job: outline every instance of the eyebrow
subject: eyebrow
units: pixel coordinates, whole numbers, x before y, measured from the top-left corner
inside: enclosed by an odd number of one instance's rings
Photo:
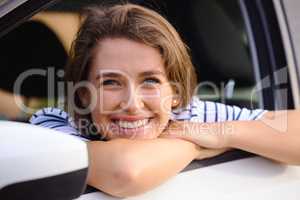
[[[100,73],[96,75],[96,79],[104,78],[106,77],[117,78],[122,76],[122,74],[115,72],[103,72],[105,73]],[[144,77],[156,75],[163,75],[164,77],[165,73],[158,70],[153,70],[151,71],[147,71],[139,73],[139,76]]]
[[[142,72],[138,75],[142,76],[146,76],[159,75],[165,75],[165,73],[157,70],[152,70],[154,71],[148,71]]]
[[[107,72],[105,73],[100,73],[96,75],[96,79],[99,79],[105,77],[109,77],[114,78],[121,77],[121,74],[113,72]]]

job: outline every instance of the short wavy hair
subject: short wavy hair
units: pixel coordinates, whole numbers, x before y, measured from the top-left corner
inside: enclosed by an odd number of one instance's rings
[[[101,41],[108,38],[124,38],[145,44],[158,50],[164,62],[165,70],[169,81],[178,85],[174,89],[180,99],[180,107],[186,106],[190,101],[197,83],[195,70],[191,60],[188,48],[172,25],[168,21],[155,11],[149,9],[135,4],[127,3],[109,6],[102,6],[90,7],[84,10],[82,14],[83,18],[82,24],[72,45],[69,62],[66,68],[66,73],[65,77],[66,81],[70,81],[74,84],[87,80],[88,74],[90,70],[90,64],[93,57],[93,50],[99,43],[101,46]],[[77,92],[72,98],[76,106],[83,107]],[[82,116],[75,112],[75,120]]]

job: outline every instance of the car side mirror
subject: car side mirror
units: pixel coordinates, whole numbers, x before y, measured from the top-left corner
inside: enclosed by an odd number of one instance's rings
[[[88,152],[86,143],[73,136],[57,132],[57,131],[23,123],[0,121],[0,199],[4,199],[15,200],[19,199],[44,200],[65,200],[74,199],[80,196],[85,189],[88,170]]]

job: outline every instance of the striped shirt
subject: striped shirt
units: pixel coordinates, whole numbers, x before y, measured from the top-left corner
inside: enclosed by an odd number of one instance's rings
[[[267,110],[258,109],[250,110],[246,108],[241,108],[236,106],[232,106],[226,105],[219,103],[207,101],[201,101],[198,97],[193,97],[190,104],[186,107],[181,109],[173,110],[171,116],[171,120],[185,120],[193,122],[203,122],[201,123],[210,122],[219,122],[241,120],[256,120],[261,118]],[[30,122],[32,124],[52,129],[59,131],[64,134],[67,134],[75,136],[85,141],[94,140],[87,136],[80,133],[72,118],[69,114],[62,110],[57,108],[45,108],[38,111],[31,117]]]

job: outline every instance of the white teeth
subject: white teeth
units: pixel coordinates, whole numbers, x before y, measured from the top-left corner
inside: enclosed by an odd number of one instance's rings
[[[142,120],[138,120],[133,122],[125,121],[116,121],[116,124],[122,128],[129,128],[127,129],[137,128],[143,126],[144,126],[148,123],[149,119],[146,119]]]

